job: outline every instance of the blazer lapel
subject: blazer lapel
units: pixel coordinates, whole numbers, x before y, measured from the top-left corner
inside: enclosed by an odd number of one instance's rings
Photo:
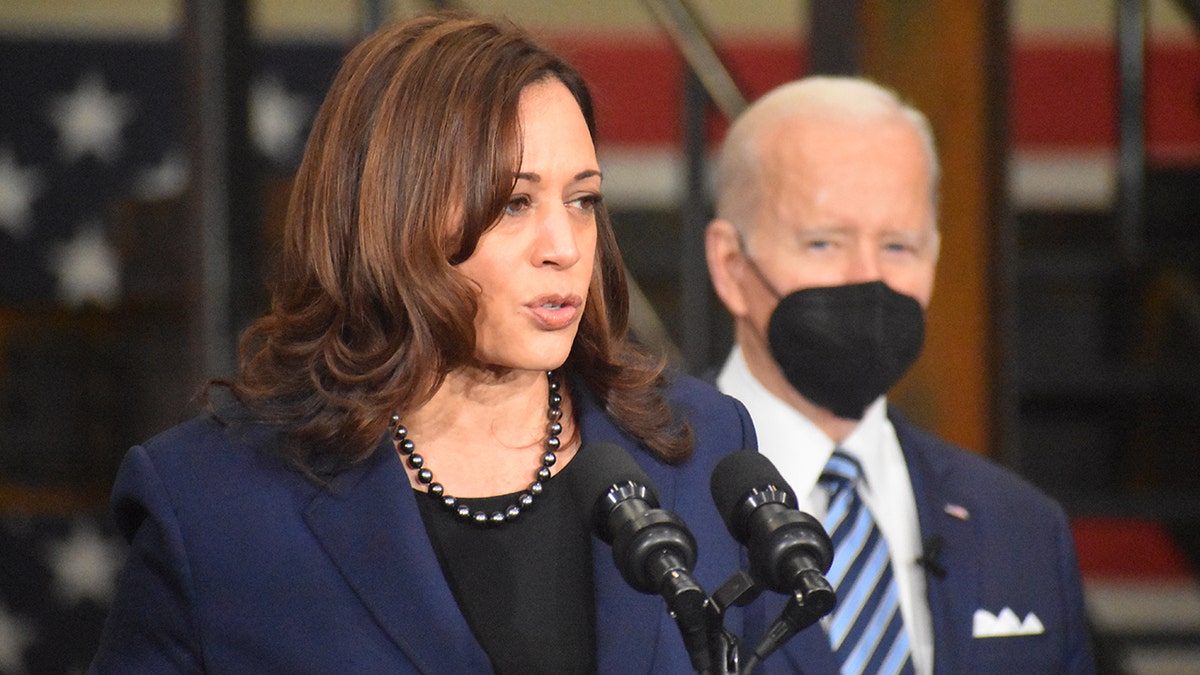
[[[611,556],[611,547],[597,539],[593,539],[593,567],[594,571],[597,651],[597,673],[648,673],[653,671],[652,663],[657,644],[659,618],[665,612],[662,599],[656,595],[642,594],[632,589],[618,573]]]
[[[969,655],[961,654],[962,646],[972,644],[971,633],[974,613],[980,597],[980,564],[981,556],[976,525],[972,516],[976,509],[975,498],[960,489],[952,468],[928,450],[928,442],[904,419],[893,415],[893,421],[906,461],[913,487],[923,545],[927,547],[936,539],[941,546],[938,562],[945,574],[941,576],[926,572],[927,596],[933,622],[935,674],[957,672],[959,665],[970,664]]]
[[[370,458],[336,477],[310,504],[305,513],[305,521],[361,601],[368,607],[385,631],[423,673],[468,672],[491,672],[490,662],[470,630],[448,586],[429,541],[410,486],[399,459],[386,437]]]
[[[613,561],[611,547],[593,536],[593,566],[597,643],[597,670],[601,673],[653,673],[654,656],[659,640],[661,620],[666,614],[663,600],[657,595],[643,594],[635,590],[622,578]],[[588,390],[579,382],[572,382],[573,401],[579,406],[576,415],[583,444],[601,441],[616,443],[628,449],[636,444],[610,422]]]

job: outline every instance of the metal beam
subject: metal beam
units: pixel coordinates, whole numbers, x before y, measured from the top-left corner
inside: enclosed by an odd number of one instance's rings
[[[685,198],[681,206],[680,263],[679,271],[680,299],[679,303],[680,347],[689,372],[702,372],[708,365],[712,328],[709,309],[709,280],[705,253],[704,233],[711,215],[706,187],[706,125],[709,100],[698,75],[689,69],[685,76],[683,118],[686,170]]]
[[[1189,19],[1194,30],[1200,35],[1200,0],[1176,0],[1176,4]]]
[[[716,52],[706,31],[689,5],[683,0],[645,0],[647,6],[687,63],[684,85],[683,123],[686,170],[685,196],[681,208],[680,256],[679,279],[680,294],[678,307],[680,350],[686,366],[692,373],[707,369],[713,342],[708,272],[704,251],[704,231],[711,216],[706,176],[707,155],[706,138],[707,112],[711,103],[728,119],[733,120],[747,105],[746,99]]]
[[[184,46],[189,88],[188,134],[191,175],[188,195],[191,231],[196,233],[199,281],[194,333],[199,337],[198,360],[205,376],[228,376],[234,371],[233,260],[231,253],[231,222],[234,214],[255,210],[242,196],[252,189],[246,181],[233,179],[238,153],[246,151],[246,124],[247,70],[244,62],[247,52],[246,0],[186,0]]]
[[[1118,82],[1119,90],[1118,113],[1118,197],[1116,215],[1119,255],[1128,264],[1133,265],[1140,259],[1143,249],[1142,235],[1145,216],[1145,161],[1144,106],[1145,36],[1146,14],[1143,0],[1118,0],[1117,34],[1118,50]]]
[[[746,106],[746,101],[737,85],[717,54],[700,22],[688,4],[681,0],[645,0],[647,6],[669,36],[703,86],[709,97],[727,119],[734,119]]]

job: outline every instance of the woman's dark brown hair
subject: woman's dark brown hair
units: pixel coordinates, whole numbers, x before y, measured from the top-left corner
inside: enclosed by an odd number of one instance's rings
[[[307,471],[318,456],[350,462],[368,455],[381,439],[393,412],[409,410],[426,402],[451,370],[472,362],[476,297],[454,266],[471,256],[481,235],[499,218],[510,196],[522,156],[518,110],[521,90],[533,83],[556,77],[571,91],[596,139],[590,95],[580,75],[559,56],[543,48],[512,23],[441,12],[383,28],[349,52],[316,118],[294,186],[287,215],[281,263],[273,280],[271,311],[248,328],[240,343],[240,374],[230,385],[235,396],[259,419],[291,430],[291,454]],[[628,298],[623,266],[607,212],[601,203],[596,212],[598,238],[595,269],[578,335],[563,370],[588,385],[618,423],[666,461],[680,461],[691,454],[691,429],[674,418],[662,396],[662,363],[640,351],[627,337]]]

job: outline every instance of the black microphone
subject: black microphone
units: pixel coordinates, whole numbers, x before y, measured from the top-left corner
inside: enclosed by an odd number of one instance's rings
[[[810,515],[797,510],[796,496],[770,460],[754,450],[742,450],[724,457],[715,467],[711,477],[710,487],[714,502],[731,535],[749,549],[752,575],[773,591],[789,593],[815,585],[817,591],[822,584],[815,579],[829,570],[833,557],[832,543],[821,524]]]
[[[600,539],[611,545],[614,563],[627,583],[640,592],[661,595],[678,626],[697,672],[708,672],[711,666],[708,641],[709,621],[715,611],[707,594],[690,574],[696,559],[696,545],[694,537],[683,521],[675,514],[658,507],[659,502],[650,479],[624,448],[613,443],[599,442],[582,446],[571,462],[570,485],[576,501]]]
[[[758,642],[741,672],[750,672],[754,666],[798,632],[812,624],[831,611],[836,603],[836,595],[823,574],[829,570],[833,557],[833,546],[825,530],[815,518],[798,510],[795,494],[772,463],[764,456],[754,450],[741,450],[725,457],[714,468],[710,484],[713,500],[731,535],[748,549],[752,577],[772,590],[790,595],[787,605]]]

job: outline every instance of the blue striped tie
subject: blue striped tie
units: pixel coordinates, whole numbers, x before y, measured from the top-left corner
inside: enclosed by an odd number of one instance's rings
[[[862,477],[861,467],[855,459],[837,449],[822,472],[820,483],[831,491],[829,510],[824,523],[834,545],[834,561],[826,577],[837,592],[838,604],[826,620],[831,646],[842,666],[842,675],[913,673],[910,642],[899,607],[898,587],[892,573],[887,543],[855,489]]]

